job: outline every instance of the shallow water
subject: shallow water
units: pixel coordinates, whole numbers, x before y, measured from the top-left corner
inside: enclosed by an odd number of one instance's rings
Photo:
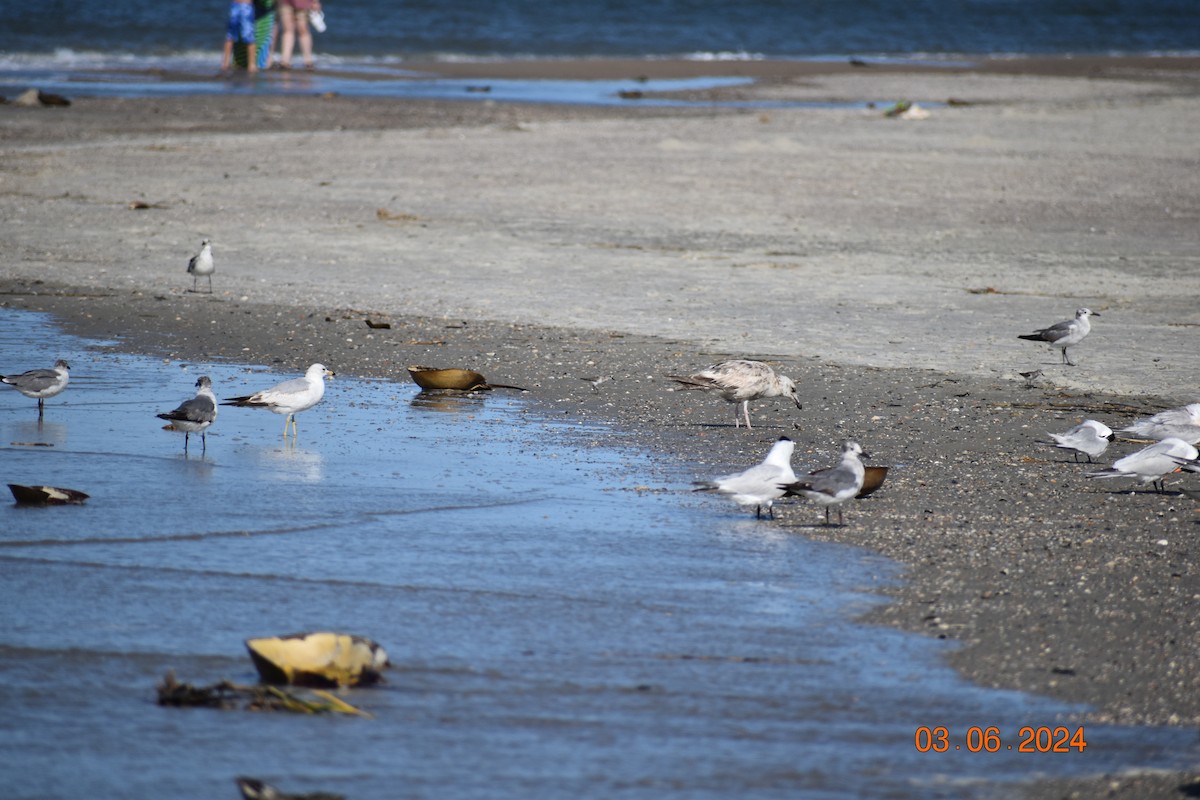
[[[1039,774],[1059,776],[1197,764],[1195,733],[1174,729],[1086,726],[1087,749],[1064,754],[972,753],[965,746],[968,727],[995,725],[1014,747],[1020,725],[1069,725],[1077,708],[1013,692],[987,691],[961,681],[940,662],[946,643],[852,622],[854,615],[878,600],[866,592],[896,578],[894,564],[850,548],[811,542],[740,514],[715,498],[685,493],[687,474],[668,492],[648,491],[644,453],[591,446],[588,429],[544,421],[516,394],[445,398],[417,394],[413,385],[335,379],[321,405],[300,415],[298,442],[284,445],[281,418],[262,411],[222,407],[203,454],[153,417],[187,397],[198,374],[210,374],[219,397],[244,393],[285,377],[261,369],[222,364],[189,365],[103,352],[57,331],[45,317],[0,310],[0,371],[24,369],[67,358],[73,381],[37,424],[36,403],[0,386],[0,448],[5,482],[54,484],[90,492],[86,506],[27,508],[0,503],[0,604],[8,610],[0,638],[0,748],[6,753],[6,797],[233,798],[235,775],[252,775],[293,791],[334,790],[350,798],[643,797],[954,797]],[[193,684],[255,680],[244,638],[330,628],[370,636],[387,647],[394,665],[383,687],[346,692],[347,699],[374,714],[371,720],[159,708],[152,688],[169,668]],[[913,733],[921,726],[947,726],[961,751],[917,753]]]

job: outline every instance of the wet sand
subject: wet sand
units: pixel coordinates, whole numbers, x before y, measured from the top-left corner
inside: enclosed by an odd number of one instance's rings
[[[647,486],[672,488],[757,461],[779,434],[797,440],[797,468],[831,464],[842,438],[856,438],[892,471],[884,491],[847,509],[848,526],[826,529],[816,507],[788,504],[774,524],[799,535],[863,545],[906,564],[909,580],[873,620],[964,643],[951,660],[971,680],[1094,704],[1096,721],[1195,726],[1200,720],[1196,503],[1175,491],[1163,495],[1082,477],[1088,467],[1035,442],[1090,416],[1116,426],[1169,405],[1195,401],[1200,354],[1196,347],[1200,196],[1194,133],[1200,123],[1200,73],[1192,59],[996,63],[970,70],[754,64],[757,83],[696,98],[827,103],[825,108],[621,107],[614,109],[273,96],[77,101],[69,109],[0,108],[0,238],[4,303],[57,313],[75,333],[121,339],[120,347],[192,360],[230,358],[300,368],[317,359],[345,373],[405,380],[408,364],[472,367],[498,382],[522,385],[544,413],[613,423],[613,438],[672,457],[668,473],[647,475]],[[669,391],[663,375],[696,369],[727,356],[763,357],[800,383],[804,411],[768,401],[753,406],[754,431],[733,429],[732,408],[713,398]],[[1198,776],[1170,775],[1036,788],[1030,796],[1178,797]],[[1080,304],[1102,313],[1071,367],[1016,335],[1069,316]],[[183,267],[203,236],[214,240],[216,294],[192,294]],[[577,76],[664,64],[537,63],[536,69]],[[882,104],[904,99],[930,105],[929,120],[885,119]],[[1032,389],[1016,373],[1035,368],[1045,373]]]

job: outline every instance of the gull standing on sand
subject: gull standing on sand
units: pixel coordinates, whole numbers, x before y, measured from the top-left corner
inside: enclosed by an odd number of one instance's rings
[[[315,363],[308,368],[304,377],[290,380],[251,395],[232,398],[220,404],[228,406],[265,408],[274,413],[287,415],[285,421],[284,436],[287,436],[289,422],[292,427],[293,436],[297,435],[295,415],[316,405],[323,397],[325,390],[324,377],[334,377],[334,373],[321,364]]]
[[[1080,453],[1087,455],[1089,463],[1104,453],[1115,435],[1109,427],[1095,420],[1088,419],[1062,434],[1048,433],[1054,441],[1052,446],[1073,451],[1074,458],[1078,462]]]
[[[1089,478],[1136,478],[1142,485],[1153,484],[1158,492],[1164,492],[1163,477],[1180,469],[1182,463],[1195,460],[1200,454],[1194,446],[1179,438],[1166,438],[1114,462],[1111,468],[1097,472],[1086,473]]]
[[[1168,438],[1178,438],[1194,445],[1200,442],[1200,403],[1194,403],[1181,407],[1162,411],[1150,417],[1137,420],[1129,426],[1121,429],[1121,433],[1131,433],[1143,438],[1162,440]]]
[[[752,505],[756,506],[756,518],[761,518],[762,507],[766,507],[770,516],[774,519],[773,502],[785,494],[780,485],[794,482],[796,477],[791,466],[791,460],[795,446],[794,441],[782,436],[772,447],[765,459],[759,464],[739,473],[727,475],[710,481],[698,482],[696,491],[716,491],[729,496],[740,506],[747,507]]]
[[[726,402],[742,404],[740,410],[735,406],[735,428],[740,426],[743,416],[748,430],[752,428],[748,408],[750,400],[779,396],[791,397],[799,410],[803,408],[798,396],[795,382],[788,377],[776,374],[773,368],[760,361],[737,359],[721,362],[689,376],[666,376],[685,388],[718,392]]]
[[[212,294],[212,275],[215,270],[211,246],[209,239],[204,239],[199,252],[190,258],[186,271],[194,277],[193,292],[197,292],[197,282],[199,277],[206,276],[208,280],[209,293]]]
[[[202,452],[206,452],[206,431],[214,422],[218,414],[217,401],[212,389],[212,382],[208,376],[200,376],[195,384],[197,391],[195,397],[185,401],[171,412],[157,414],[158,418],[169,421],[174,429],[185,433],[185,454],[187,453],[190,433],[200,433],[202,440]]]
[[[865,477],[865,468],[859,458],[871,458],[856,441],[848,441],[843,444],[841,460],[835,467],[817,471],[802,477],[798,480],[780,486],[787,496],[802,496],[825,507],[826,526],[830,524],[830,506],[837,506],[839,525],[843,524],[842,504],[855,497],[862,489]]]
[[[16,375],[0,376],[0,382],[13,386],[24,396],[38,400],[39,419],[43,417],[45,399],[58,395],[67,388],[69,381],[69,365],[64,359],[58,359],[52,369],[38,368]]]
[[[1089,316],[1101,316],[1087,308],[1080,308],[1076,310],[1074,319],[1063,321],[1049,327],[1036,330],[1031,334],[1018,336],[1024,340],[1045,342],[1061,349],[1062,353],[1062,360],[1065,365],[1076,366],[1067,355],[1067,348],[1079,343],[1089,334],[1091,327]]]

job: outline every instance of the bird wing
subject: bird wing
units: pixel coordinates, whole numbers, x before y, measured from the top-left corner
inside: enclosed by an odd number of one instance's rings
[[[200,423],[211,422],[216,418],[216,406],[210,397],[198,396],[184,402],[177,409],[158,416],[165,419]]]
[[[28,371],[14,376],[3,377],[3,382],[31,391],[41,391],[55,385],[60,379],[60,375],[55,370],[42,368]]]

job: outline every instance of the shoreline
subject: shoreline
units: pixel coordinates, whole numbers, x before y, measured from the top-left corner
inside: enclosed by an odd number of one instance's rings
[[[13,165],[1,182],[4,304],[54,313],[74,332],[166,357],[252,360],[296,370],[318,355],[339,372],[404,381],[408,364],[471,367],[497,382],[526,386],[544,413],[613,425],[614,436],[666,456],[699,479],[755,462],[781,433],[797,440],[796,469],[825,466],[843,438],[856,438],[893,470],[882,492],[847,509],[848,527],[826,530],[813,506],[788,504],[775,525],[787,532],[866,547],[905,564],[905,581],[868,620],[965,643],[949,661],[973,682],[1094,704],[1090,722],[1200,725],[1200,645],[1194,613],[1200,580],[1194,561],[1195,502],[1086,480],[1086,468],[1035,442],[1089,415],[1120,424],[1190,397],[1199,357],[1183,345],[1195,323],[1195,210],[1191,121],[1200,118],[1196,71],[1171,80],[979,74],[896,73],[887,84],[945,98],[967,86],[975,104],[913,125],[862,112],[551,108],[490,103],[382,102],[341,98],[203,98],[81,102],[67,109],[0,110],[0,153]],[[805,408],[755,403],[753,432],[732,429],[728,406],[712,398],[668,391],[664,374],[697,369],[727,356],[763,358],[798,380]],[[1104,314],[1070,371],[1014,336],[1082,303]],[[866,96],[862,74],[848,67],[827,79],[755,83],[755,96]],[[217,241],[216,295],[192,295],[182,268],[202,233]],[[1114,777],[1117,797],[1170,797],[1193,776]],[[307,155],[307,173],[273,163],[279,152]],[[1044,382],[1027,390],[1015,372],[1044,364]],[[366,316],[392,321],[391,331],[368,330]],[[1060,787],[1038,786],[1029,797],[1058,797]]]

